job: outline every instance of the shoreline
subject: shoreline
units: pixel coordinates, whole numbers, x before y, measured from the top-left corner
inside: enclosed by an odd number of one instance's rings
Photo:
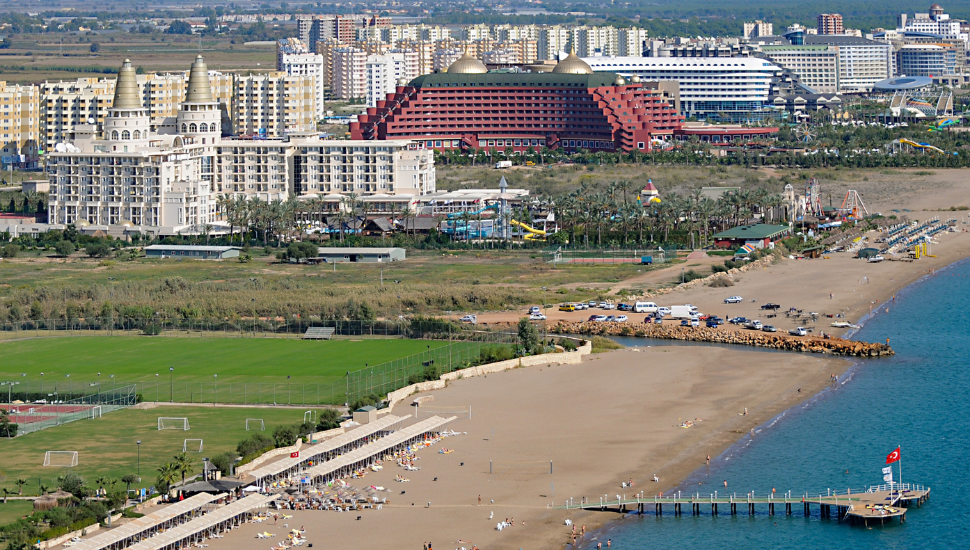
[[[695,469],[673,487],[671,491],[684,490],[695,487],[706,479],[717,478],[716,472],[725,465],[725,455],[729,460],[742,453],[753,443],[756,436],[764,430],[777,427],[781,423],[797,414],[803,409],[813,403],[820,403],[833,393],[853,380],[855,373],[866,365],[866,358],[845,358],[848,363],[846,370],[839,374],[839,381],[820,390],[787,408],[754,429],[754,436],[749,433],[742,436],[716,456],[712,456],[711,464],[706,468],[702,466]],[[894,296],[908,293],[911,288],[964,262],[970,262],[970,253],[964,256],[911,280],[893,292]],[[596,535],[605,534],[623,524],[624,513],[615,518],[604,522],[591,531],[590,541],[604,538]],[[866,323],[876,315],[886,311],[884,307],[880,307],[866,313],[854,323],[860,327],[846,332],[842,337],[846,339],[851,339],[864,328]],[[571,546],[567,544],[560,547],[582,549],[583,545]],[[764,350],[782,353],[792,353],[778,350]],[[696,345],[705,345],[703,342]]]

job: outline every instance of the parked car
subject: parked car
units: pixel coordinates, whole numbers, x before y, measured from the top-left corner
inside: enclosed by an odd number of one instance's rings
[[[714,315],[707,317],[707,321],[711,321],[715,322],[720,325],[720,324],[724,324],[724,320],[718,316]]]
[[[770,302],[761,306],[760,309],[765,310],[776,310],[781,308],[780,304],[775,304]]]
[[[798,327],[788,331],[790,335],[801,336],[807,336],[808,333],[806,329],[802,327]]]
[[[559,311],[564,311],[569,312],[576,311],[575,305],[571,304],[561,304],[559,307]]]
[[[748,319],[744,317],[734,317],[728,321],[729,323],[737,325],[742,325],[748,322]]]
[[[469,314],[464,316],[460,318],[460,322],[470,323],[473,324],[477,324],[477,316],[473,314]]]
[[[633,306],[628,304],[623,303],[619,303],[617,307],[617,310],[622,311],[633,311]]]
[[[579,302],[575,304],[574,303],[575,310],[579,311],[582,310],[587,310],[588,308],[587,304],[584,302]]]
[[[600,315],[593,314],[588,317],[587,322],[595,322],[599,316]]]
[[[615,318],[616,322],[626,322],[628,321],[628,317],[625,315],[620,315]]]
[[[692,317],[690,320],[690,326],[695,327],[699,327],[700,325],[700,321],[698,317]]]
[[[596,322],[603,322],[607,321],[607,316],[603,315],[595,315],[593,320]]]
[[[751,320],[744,324],[744,328],[755,330],[761,330],[762,328],[762,324],[760,321],[756,320]]]
[[[671,308],[662,306],[658,308],[657,313],[663,316],[670,315],[671,313]]]
[[[596,307],[597,303],[596,300],[591,300],[587,302],[588,307]]]
[[[777,328],[771,325],[763,325],[761,330],[765,332],[777,332]]]
[[[602,309],[610,310],[615,309],[615,305],[611,302],[606,301],[602,301],[598,306]]]
[[[690,321],[687,319],[685,319],[681,321],[680,326],[687,327],[691,326],[690,325]]]
[[[744,299],[740,296],[732,296],[725,299],[724,298],[724,303],[727,304],[741,303]]]
[[[709,328],[716,328],[720,325],[717,322],[710,319],[709,318],[706,322],[706,327]]]
[[[605,321],[608,322],[615,322],[616,320],[616,316],[612,315],[610,315],[606,317]]]
[[[653,322],[655,324],[662,324],[663,318],[662,316],[656,316],[651,319],[650,317],[646,318],[645,321],[647,323]]]
[[[544,321],[547,319],[546,315],[545,315],[541,313],[533,313],[532,315],[531,313],[529,319],[532,321]]]
[[[529,311],[530,314],[537,314],[542,312],[538,306],[532,306]]]

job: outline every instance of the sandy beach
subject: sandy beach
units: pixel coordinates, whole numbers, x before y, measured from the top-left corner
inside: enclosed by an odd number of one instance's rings
[[[816,356],[757,351],[731,351],[715,347],[646,347],[593,355],[580,364],[517,369],[485,377],[457,381],[435,394],[434,407],[472,405],[473,418],[454,421],[449,428],[468,434],[449,438],[429,449],[419,451],[421,471],[408,472],[392,464],[351,484],[359,487],[373,485],[387,487],[388,504],[381,510],[355,514],[314,511],[294,512],[289,526],[306,526],[308,540],[339,548],[419,548],[427,540],[442,548],[551,548],[566,544],[569,531],[563,521],[568,518],[591,529],[615,517],[608,513],[550,510],[546,507],[572,498],[659,493],[673,487],[695,469],[704,465],[707,454],[715,457],[748,431],[830,384],[830,373],[845,371],[847,361]],[[213,550],[248,548],[263,550],[267,543],[254,539],[257,525],[222,540],[209,541]],[[515,518],[515,527],[498,532],[494,525],[505,518]],[[399,415],[415,412],[407,400],[392,412]],[[398,473],[411,480],[405,484],[393,481]],[[622,482],[632,479],[636,485],[631,489],[621,488]],[[692,428],[680,427],[687,419],[696,422]],[[445,446],[455,452],[438,454]],[[651,481],[655,473],[661,482]]]
[[[304,526],[310,542],[336,548],[420,548],[429,541],[437,548],[562,548],[570,541],[566,518],[592,531],[617,517],[612,513],[551,510],[566,500],[667,492],[705,464],[707,455],[715,458],[753,429],[831,385],[831,375],[844,373],[851,362],[826,356],[717,347],[653,346],[640,347],[589,356],[580,364],[523,368],[484,377],[457,381],[434,393],[434,407],[472,406],[474,417],[455,420],[448,428],[466,433],[419,452],[421,471],[408,472],[392,464],[351,484],[358,487],[374,485],[386,487],[388,503],[382,510],[348,514],[314,511],[290,512],[289,528]],[[943,235],[930,256],[915,262],[866,263],[843,253],[816,260],[784,259],[768,267],[741,274],[733,287],[679,289],[653,299],[662,305],[692,303],[708,314],[757,318],[777,326],[780,331],[813,324],[780,316],[768,320],[758,306],[768,301],[822,314],[813,329],[834,334],[847,332],[830,327],[834,314],[854,324],[867,315],[892,307],[892,298],[902,287],[970,255],[970,233],[960,232]],[[248,525],[225,539],[209,541],[212,550],[267,550],[269,543],[254,539],[257,531],[267,530],[265,525]],[[681,272],[679,265],[594,290],[620,296],[632,284],[672,280]],[[908,200],[920,197],[919,208],[965,203],[962,186],[954,180],[933,205],[923,195],[907,194]],[[522,311],[479,313],[479,323],[513,323],[524,315]],[[547,310],[549,321],[586,318],[591,312],[565,313]],[[415,413],[408,399],[392,411],[399,415]],[[728,305],[722,301],[730,295],[743,295],[744,303]],[[951,213],[927,211],[909,214],[918,219]],[[577,547],[594,549],[597,542],[589,534]],[[497,532],[496,523],[514,517],[514,526]],[[710,487],[697,487],[701,492],[722,489],[720,478]],[[880,208],[894,208],[898,204],[881,200]],[[398,474],[410,479],[406,484],[393,481]],[[680,427],[686,420],[695,421],[691,428]],[[441,448],[454,449],[450,454],[438,454]],[[633,489],[620,486],[633,479]],[[706,258],[698,262],[711,263],[720,259]],[[966,219],[960,211],[951,216]],[[284,532],[281,521],[275,532]]]

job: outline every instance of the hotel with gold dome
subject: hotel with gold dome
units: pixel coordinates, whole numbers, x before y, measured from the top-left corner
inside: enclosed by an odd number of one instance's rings
[[[546,147],[566,150],[613,151],[650,150],[652,140],[669,138],[682,127],[684,119],[658,90],[634,78],[629,81],[615,74],[595,73],[587,63],[571,52],[548,72],[524,72],[490,71],[483,63],[466,52],[443,72],[421,76],[409,82],[400,82],[394,91],[351,124],[351,137],[356,140],[412,139],[426,148],[440,151],[486,149],[521,151]]]

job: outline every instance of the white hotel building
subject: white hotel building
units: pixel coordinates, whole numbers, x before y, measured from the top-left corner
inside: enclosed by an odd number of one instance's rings
[[[616,73],[626,77],[638,76],[642,81],[678,81],[682,113],[687,117],[736,122],[761,119],[766,114],[771,80],[781,69],[765,59],[749,57],[710,58],[638,57],[589,57],[582,59],[596,72]]]
[[[59,143],[48,156],[47,169],[50,184],[49,223],[53,225],[75,224],[88,230],[99,229],[158,235],[200,233],[224,224],[219,197],[231,196],[268,201],[354,193],[362,197],[392,197],[412,202],[420,195],[436,191],[433,153],[408,140],[378,142],[321,140],[316,132],[295,133],[276,139],[226,139],[222,138],[221,111],[213,97],[205,63],[199,55],[190,71],[186,96],[175,116],[153,122],[139,92],[134,69],[127,60],[120,70],[111,107],[102,124],[78,124],[71,140]]]

